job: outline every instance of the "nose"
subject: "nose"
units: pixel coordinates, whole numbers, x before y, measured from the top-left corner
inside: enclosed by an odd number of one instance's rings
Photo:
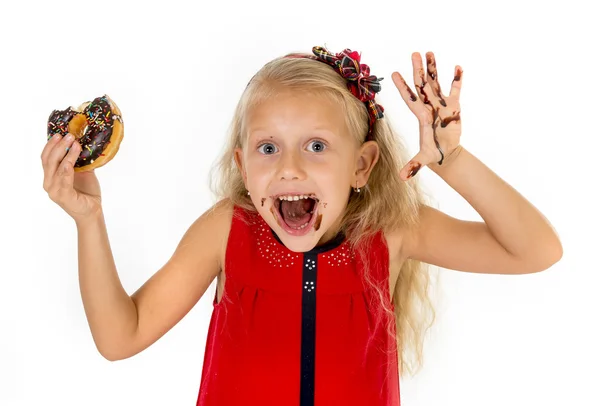
[[[289,151],[289,150],[282,153],[280,159],[278,163],[277,174],[277,178],[281,180],[302,180],[306,178],[306,174],[304,168],[301,154],[297,151]]]

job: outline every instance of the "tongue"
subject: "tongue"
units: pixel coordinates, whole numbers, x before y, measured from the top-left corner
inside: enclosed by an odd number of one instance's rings
[[[288,226],[293,227],[297,227],[302,225],[310,221],[312,214],[308,212],[312,209],[314,203],[313,203],[312,199],[301,199],[296,201],[281,200],[281,212],[284,220]]]

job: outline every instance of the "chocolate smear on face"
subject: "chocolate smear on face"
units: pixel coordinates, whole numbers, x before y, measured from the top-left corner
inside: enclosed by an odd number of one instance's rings
[[[261,207],[264,207],[264,203],[266,199],[267,198],[262,198],[261,201]]]
[[[318,231],[320,227],[322,219],[322,214],[318,214],[318,215],[314,224],[314,227],[315,231]]]

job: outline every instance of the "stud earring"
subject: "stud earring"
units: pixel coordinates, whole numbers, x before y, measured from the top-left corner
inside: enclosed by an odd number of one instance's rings
[[[247,191],[247,195],[250,195],[250,193],[251,192]]]
[[[358,183],[356,180],[356,188],[355,186],[354,190],[356,193],[360,193],[360,188],[358,187]]]

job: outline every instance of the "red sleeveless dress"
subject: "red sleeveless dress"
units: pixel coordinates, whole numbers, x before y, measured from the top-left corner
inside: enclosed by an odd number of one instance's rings
[[[358,271],[359,256],[350,251],[342,235],[308,252],[298,253],[288,250],[260,215],[235,206],[227,245],[225,271],[226,275],[223,297],[218,303],[215,295],[206,346],[197,406],[337,406],[400,406],[397,353],[394,339],[388,336],[385,326],[390,316],[384,316],[383,323],[375,323],[375,309],[379,299],[364,287]],[[386,241],[380,232],[369,247],[372,278],[384,290],[389,304],[389,260]]]

